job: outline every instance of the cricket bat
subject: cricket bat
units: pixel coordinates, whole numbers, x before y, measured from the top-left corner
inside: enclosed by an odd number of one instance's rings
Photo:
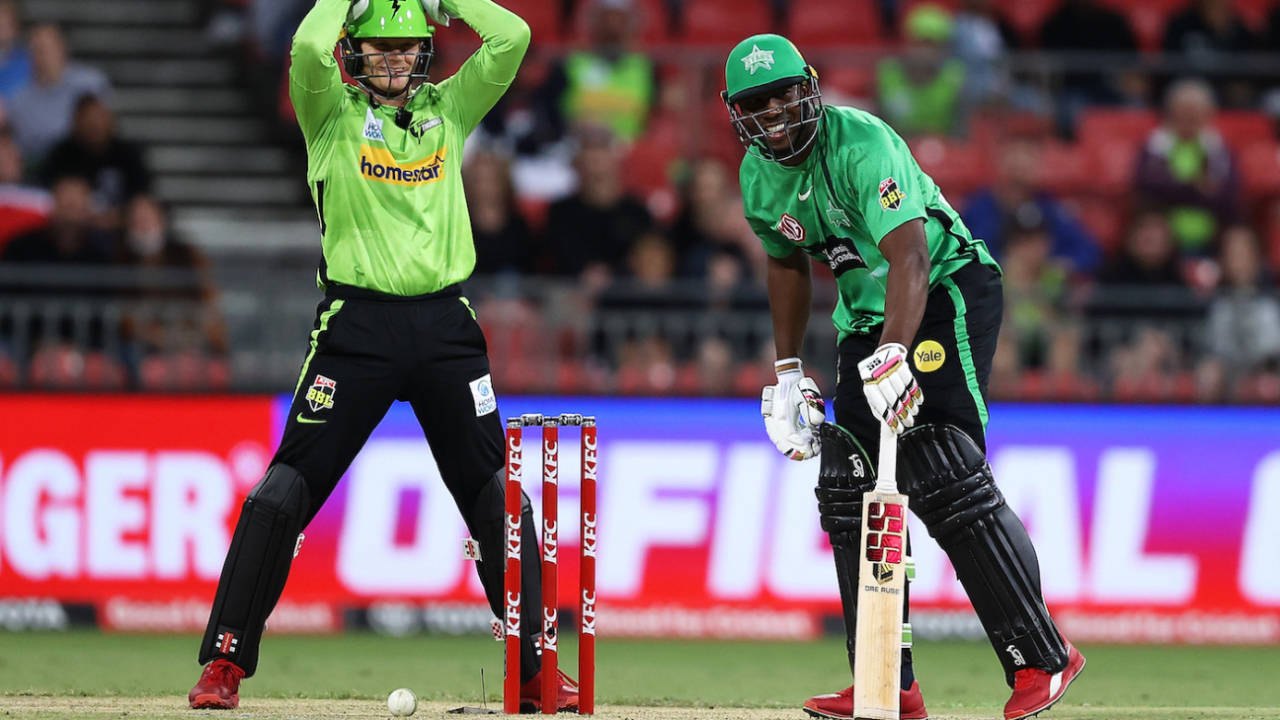
[[[854,718],[872,720],[899,720],[900,653],[903,634],[902,600],[907,576],[906,545],[907,496],[899,493],[896,478],[896,453],[897,433],[882,424],[876,486],[863,496],[863,505],[857,598],[854,670]]]

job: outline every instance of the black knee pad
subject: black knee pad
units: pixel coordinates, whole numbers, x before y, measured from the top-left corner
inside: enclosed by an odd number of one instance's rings
[[[272,465],[244,501],[224,564],[209,623],[200,651],[199,659],[202,664],[216,658],[230,659],[251,676],[256,669],[259,644],[266,620],[284,588],[299,535],[310,513],[310,490],[303,476],[287,464]]]
[[[505,613],[505,568],[506,536],[505,473],[505,469],[498,471],[480,488],[471,507],[463,509],[464,519],[472,536],[480,544],[480,558],[477,562],[477,571],[492,611],[501,620]],[[541,661],[539,640],[542,629],[541,563],[538,529],[533,517],[531,501],[527,495],[522,494],[521,589],[521,681],[526,681],[539,671]]]
[[[899,446],[900,485],[909,498],[911,508],[924,523],[932,536],[945,548],[951,535],[972,525],[975,520],[989,515],[1004,504],[1004,499],[996,486],[984,453],[966,433],[955,426],[930,424],[916,427],[902,435]]]
[[[849,544],[849,535],[853,535],[850,542],[855,545],[859,542],[863,494],[871,489],[875,484],[874,470],[869,458],[851,434],[834,423],[824,423],[817,428],[822,450],[820,460],[818,483],[815,493],[819,502],[820,519],[823,530],[831,534],[833,543]]]
[[[1064,643],[1043,602],[1036,553],[1024,526],[997,489],[986,457],[971,438],[960,429],[950,425],[925,425],[904,433],[899,446],[900,482],[913,510],[947,554],[970,599],[1005,670],[1007,682],[1012,685],[1014,672],[1030,667],[1056,673],[1066,667],[1067,655]]]

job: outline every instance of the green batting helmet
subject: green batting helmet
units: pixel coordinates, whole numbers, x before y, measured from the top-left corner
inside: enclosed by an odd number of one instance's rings
[[[344,68],[349,75],[367,89],[379,95],[384,93],[370,84],[370,58],[385,57],[388,53],[361,53],[358,42],[365,40],[399,38],[419,39],[422,43],[409,75],[409,81],[404,90],[393,97],[414,94],[427,81],[429,64],[433,56],[433,44],[434,26],[430,23],[420,0],[356,0],[351,4],[340,45]]]
[[[737,44],[729,54],[725,68],[726,90],[722,95],[740,139],[749,151],[754,149],[767,159],[785,161],[803,153],[815,139],[823,110],[816,72],[809,66],[793,43],[784,37],[774,34],[761,34],[749,37]],[[776,112],[770,107],[754,112],[745,112],[739,104],[746,98],[772,96],[796,85],[804,85],[797,98],[781,106],[790,149],[776,152],[769,144],[762,116]],[[791,122],[787,111],[798,105],[801,111],[800,120]]]

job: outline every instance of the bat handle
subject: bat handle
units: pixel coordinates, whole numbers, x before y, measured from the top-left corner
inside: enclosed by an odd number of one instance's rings
[[[877,492],[898,493],[898,485],[896,477],[896,455],[898,434],[886,425],[882,423],[880,427],[880,441],[876,488]]]

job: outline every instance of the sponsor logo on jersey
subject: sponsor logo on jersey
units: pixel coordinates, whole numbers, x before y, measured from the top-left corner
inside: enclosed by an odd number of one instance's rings
[[[426,133],[428,131],[443,124],[443,119],[440,117],[435,117],[415,123],[409,127],[409,134],[420,142]]]
[[[363,131],[363,137],[369,141],[385,142],[385,138],[383,132],[383,120],[377,117],[373,112],[372,108],[367,108],[366,120]]]
[[[313,383],[308,390],[305,397],[313,413],[326,409],[332,409],[336,392],[336,381],[321,375],[317,375]]]
[[[917,370],[923,373],[934,372],[942,366],[946,358],[945,350],[941,344],[933,340],[925,340],[918,344],[913,353],[913,357]]]
[[[897,183],[892,177],[888,177],[879,183],[879,198],[881,206],[885,210],[898,210],[901,206],[901,202],[906,196],[904,192],[900,190]]]
[[[382,148],[375,148],[365,145],[361,147],[360,172],[367,180],[392,184],[411,186],[433,183],[441,178],[447,148],[442,148],[434,154],[424,159],[411,164],[403,165],[399,164],[389,150]]]
[[[833,236],[827,236],[822,251],[834,275],[838,277],[851,270],[868,267],[865,261],[857,251],[851,241]]]
[[[774,62],[774,51],[762,50],[757,45],[753,45],[752,51],[742,58],[746,71],[753,75],[759,69],[763,69],[767,70],[772,69]]]
[[[494,412],[497,408],[496,395],[493,388],[490,373],[470,382],[469,386],[472,394],[477,417]]]
[[[799,244],[804,242],[806,233],[802,224],[794,217],[787,213],[784,213],[775,227],[783,236],[794,243]]]

